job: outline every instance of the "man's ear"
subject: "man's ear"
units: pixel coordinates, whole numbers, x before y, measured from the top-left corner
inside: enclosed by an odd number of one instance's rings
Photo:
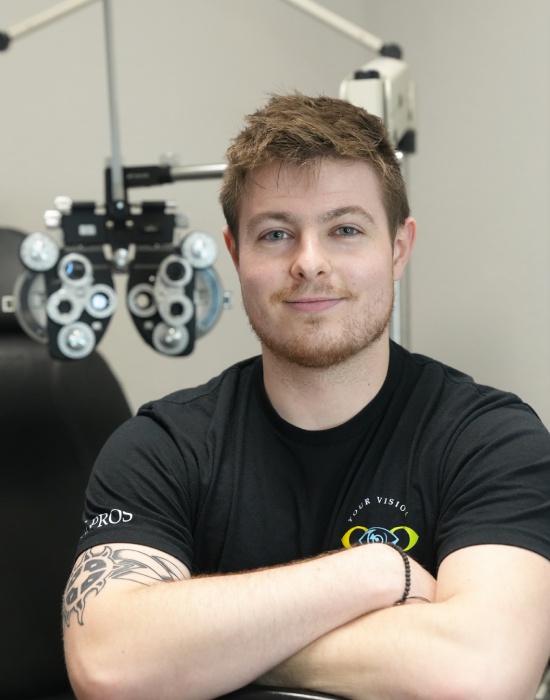
[[[400,226],[396,233],[393,248],[393,275],[394,281],[401,279],[413,249],[416,238],[416,222],[412,217],[408,217]]]
[[[238,252],[235,238],[233,234],[227,225],[222,228],[222,232],[225,243],[237,271],[238,273],[239,267]]]

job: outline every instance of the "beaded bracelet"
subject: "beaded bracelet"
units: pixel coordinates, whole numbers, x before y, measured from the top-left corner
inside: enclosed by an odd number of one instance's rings
[[[399,600],[394,603],[395,606],[403,605],[408,600],[411,586],[411,571],[409,558],[407,554],[397,545],[390,542],[386,542],[386,544],[396,550],[401,556],[403,560],[405,568],[405,584],[404,591],[402,596]]]

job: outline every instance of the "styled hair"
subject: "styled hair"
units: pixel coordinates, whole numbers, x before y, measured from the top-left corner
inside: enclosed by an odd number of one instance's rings
[[[272,95],[266,105],[246,118],[246,125],[232,142],[226,154],[227,163],[220,194],[220,200],[226,221],[237,242],[240,203],[255,169],[271,163],[290,164],[301,166],[312,165],[324,158],[355,160],[368,163],[377,175],[392,241],[399,227],[410,214],[405,184],[395,152],[381,119],[346,101],[325,96],[309,97],[297,92],[286,95]]]

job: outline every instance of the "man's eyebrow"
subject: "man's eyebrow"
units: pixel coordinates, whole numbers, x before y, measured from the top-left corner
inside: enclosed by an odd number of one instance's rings
[[[321,215],[320,220],[321,223],[327,223],[335,219],[350,215],[354,216],[358,216],[366,220],[370,223],[374,225],[375,223],[374,217],[367,211],[361,207],[357,206],[344,206],[326,212]]]
[[[248,222],[246,227],[247,231],[251,231],[257,227],[268,221],[271,222],[277,222],[293,224],[297,223],[297,218],[289,212],[279,211],[265,211],[267,212],[262,212],[252,217]]]
[[[247,222],[246,229],[249,233],[266,222],[294,224],[298,223],[299,219],[293,213],[277,210],[258,213]],[[323,213],[319,218],[319,223],[326,223],[339,218],[347,216],[357,216],[362,218],[374,225],[375,223],[374,217],[367,211],[361,207],[357,206],[343,206]]]

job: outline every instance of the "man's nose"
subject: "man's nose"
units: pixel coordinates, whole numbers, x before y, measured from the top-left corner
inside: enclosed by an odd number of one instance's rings
[[[302,280],[311,280],[328,275],[331,270],[331,266],[328,252],[316,235],[303,235],[294,249],[291,270],[292,277]]]

